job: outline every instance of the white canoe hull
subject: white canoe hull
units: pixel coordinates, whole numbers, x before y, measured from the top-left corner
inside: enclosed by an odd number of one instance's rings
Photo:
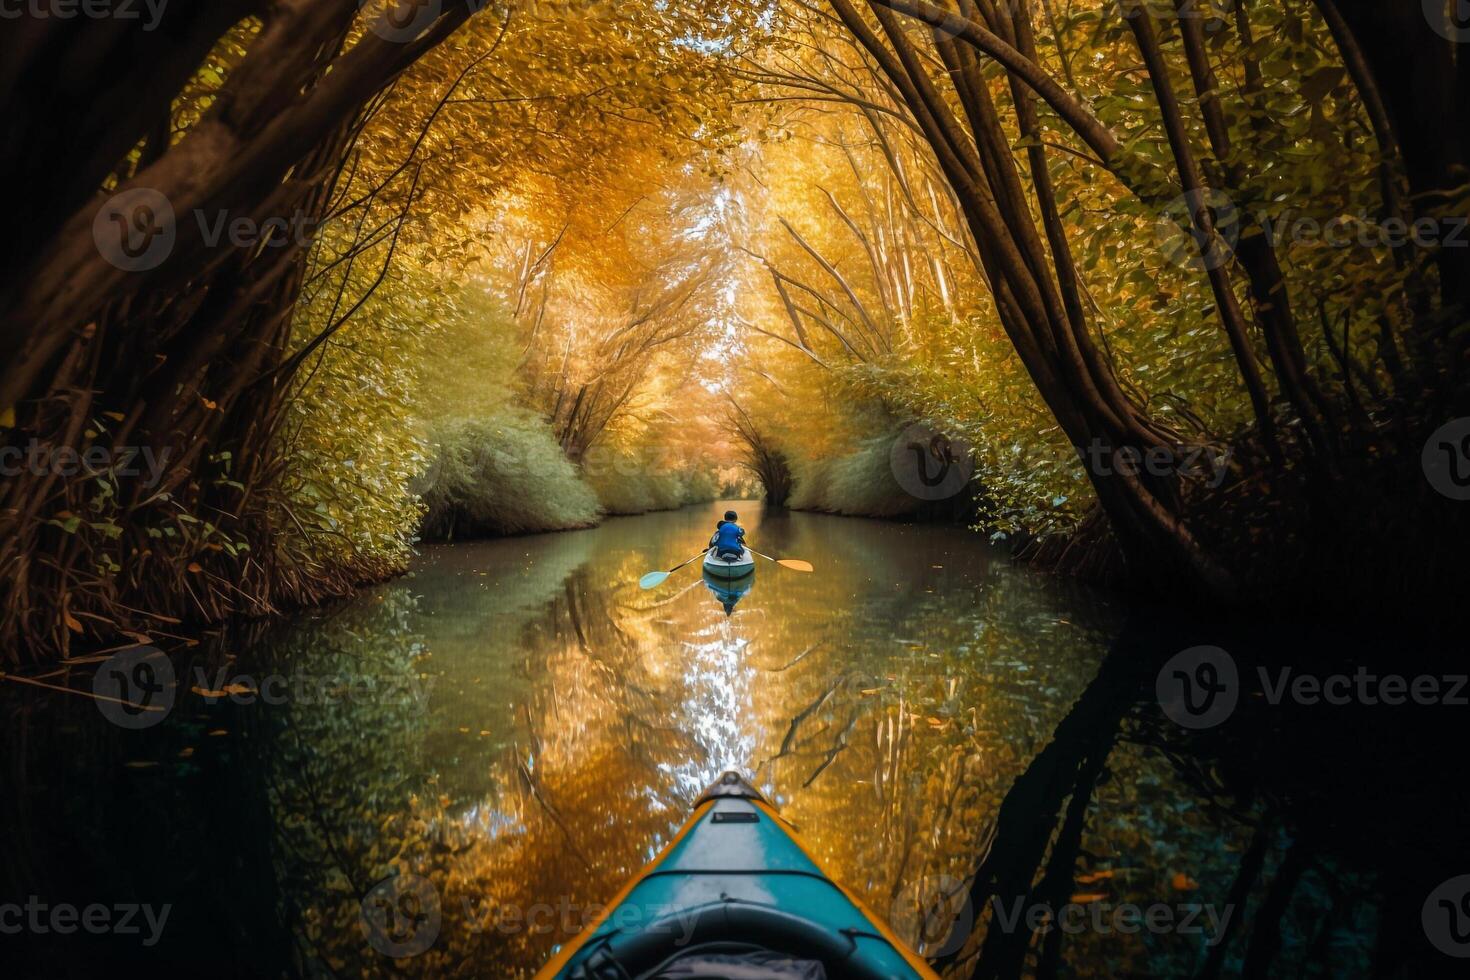
[[[754,554],[747,548],[743,556],[737,559],[727,559],[718,557],[713,547],[706,553],[703,563],[704,570],[713,576],[726,579],[736,579],[752,573],[754,569]]]

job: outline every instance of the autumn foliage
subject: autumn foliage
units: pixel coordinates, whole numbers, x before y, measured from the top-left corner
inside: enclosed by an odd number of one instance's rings
[[[0,280],[0,443],[10,459],[91,459],[89,466],[13,465],[0,483],[0,641],[11,664],[117,636],[317,600],[403,569],[419,536],[560,529],[755,486],[774,503],[879,517],[946,517],[1052,566],[1174,597],[1230,602],[1306,592],[1407,597],[1454,566],[1444,546],[1465,518],[1422,478],[1426,436],[1465,411],[1467,268],[1465,69],[1452,36],[1418,5],[1322,0],[1309,4],[940,0],[626,4],[225,0],[169,6],[155,32],[115,21],[24,20],[0,39],[1,160],[18,194]],[[892,445],[916,424],[966,446],[975,477],[942,509],[908,494],[887,463]],[[170,243],[155,264],[119,259],[117,234]],[[120,465],[143,449],[168,462],[155,480]]]

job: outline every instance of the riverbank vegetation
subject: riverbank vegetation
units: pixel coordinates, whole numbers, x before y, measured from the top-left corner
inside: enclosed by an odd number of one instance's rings
[[[787,411],[789,400],[767,396],[765,430],[797,472],[815,465],[820,488],[792,494],[830,510],[882,512],[883,503],[858,503],[874,484],[840,475],[917,420],[973,445],[982,525],[1030,540],[1029,552],[1060,568],[1126,576],[1154,592],[1232,599],[1338,588],[1369,553],[1412,582],[1432,583],[1454,560],[1433,538],[1465,517],[1425,482],[1418,462],[1429,431],[1464,410],[1465,249],[1453,243],[1467,213],[1463,146],[1428,136],[1434,119],[1464,114],[1453,93],[1454,47],[1418,10],[1386,15],[1357,4],[1074,5],[1063,13],[1046,6],[838,1],[788,21],[790,45],[763,52],[738,70],[782,109],[783,147],[763,150],[747,297],[772,384],[837,393],[847,426]],[[1436,66],[1419,102],[1392,59],[1403,49]]]
[[[162,30],[87,20],[29,21],[0,40],[0,98],[10,134],[0,160],[21,188],[11,241],[29,243],[0,267],[0,428],[8,466],[0,490],[0,645],[10,663],[336,594],[404,568],[417,538],[554,529],[714,497],[744,465],[772,502],[849,514],[951,517],[1050,566],[1166,596],[1221,603],[1313,595],[1396,603],[1455,577],[1466,509],[1424,479],[1426,438],[1467,407],[1467,74],[1448,27],[1420,9],[1338,0],[1206,4],[891,0],[757,3],[561,4],[225,0],[162,14]],[[917,468],[974,467],[944,498],[915,488],[897,461],[912,451]],[[144,452],[163,463],[155,480],[132,464]]]

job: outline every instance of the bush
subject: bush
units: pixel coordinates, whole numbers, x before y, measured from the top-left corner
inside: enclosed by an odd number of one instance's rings
[[[683,504],[705,503],[720,498],[720,492],[721,488],[715,474],[705,470],[697,470],[689,473],[686,477],[683,498]]]
[[[675,508],[716,499],[719,487],[713,473],[700,469],[674,469],[657,466],[655,452],[631,450],[625,451],[594,447],[583,461],[584,472],[605,511],[610,514],[631,515]]]
[[[913,513],[921,502],[901,489],[893,476],[889,459],[894,436],[885,434],[861,440],[853,451],[833,457],[796,459],[793,464],[795,483],[789,502],[791,509],[812,510],[851,516],[894,517]]]
[[[411,419],[423,338],[413,314],[389,289],[368,300],[352,327],[353,342],[324,345],[308,369],[295,379],[276,447],[283,463],[276,503],[281,515],[272,522],[280,552],[308,565],[318,580],[342,574],[353,580],[379,578],[404,570],[412,553],[413,533],[421,515],[421,503],[410,487],[411,479],[425,466],[424,446]],[[331,310],[306,301],[297,310],[296,348],[326,326]]]
[[[427,511],[422,534],[428,538],[498,535],[592,527],[600,520],[598,497],[573,464],[567,460],[546,423],[530,412],[505,406],[492,415],[439,420],[431,430],[431,464],[419,483]]]

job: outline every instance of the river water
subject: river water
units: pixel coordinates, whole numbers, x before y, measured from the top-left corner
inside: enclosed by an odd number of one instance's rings
[[[1244,666],[1277,655],[1275,643],[1152,611],[1011,564],[1003,552],[964,530],[781,513],[737,502],[752,542],[766,554],[809,559],[817,571],[807,575],[764,562],[740,589],[703,579],[697,562],[648,592],[636,580],[693,554],[727,504],[608,521],[596,530],[426,547],[411,574],[277,626],[228,631],[167,652],[175,683],[156,716],[119,718],[88,698],[0,684],[4,731],[6,859],[0,900],[169,906],[167,922],[139,933],[0,935],[22,974],[86,976],[95,964],[247,976],[524,976],[573,935],[670,837],[700,789],[726,768],[741,768],[766,790],[830,872],[952,975],[1356,975],[1437,955],[1417,930],[1418,899],[1463,856],[1463,786],[1449,793],[1414,774],[1423,732],[1388,738],[1392,717],[1270,708],[1249,688],[1230,722],[1197,730],[1176,724],[1155,695],[1159,662],[1201,641],[1228,644]],[[363,912],[393,874],[425,879],[425,912],[407,922],[423,951]],[[1392,803],[1365,801],[1364,779],[1377,768],[1403,774]],[[92,666],[50,680],[90,691]],[[1384,754],[1345,742],[1371,725]],[[1032,908],[1052,908],[1061,927],[1033,929]],[[1297,628],[1324,647],[1319,625]],[[988,890],[968,890],[977,867]]]

